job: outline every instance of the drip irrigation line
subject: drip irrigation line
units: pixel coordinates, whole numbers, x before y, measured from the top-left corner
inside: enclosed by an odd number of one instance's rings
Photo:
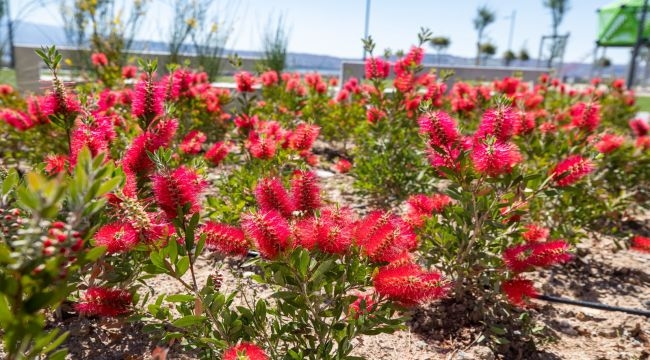
[[[630,314],[643,316],[650,317],[650,311],[648,311],[637,309],[620,307],[603,304],[599,303],[583,301],[559,297],[552,296],[548,295],[541,295],[536,299],[544,300],[550,302],[560,303],[604,310],[622,312]]]

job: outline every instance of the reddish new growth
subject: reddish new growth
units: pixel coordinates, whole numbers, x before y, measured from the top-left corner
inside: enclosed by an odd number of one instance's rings
[[[612,152],[619,148],[625,141],[625,137],[617,135],[606,133],[600,139],[594,146],[600,153],[607,154]]]
[[[201,228],[200,233],[206,235],[205,246],[209,250],[218,252],[224,255],[245,256],[248,251],[249,245],[245,238],[244,232],[240,229],[230,225],[209,221]]]
[[[589,132],[595,131],[600,122],[600,106],[595,103],[588,103],[581,102],[576,104],[571,107],[570,112],[572,118],[571,122],[573,126],[582,130]]]
[[[509,173],[515,165],[521,161],[522,157],[518,150],[517,146],[511,143],[506,143],[497,141],[493,142],[488,139],[486,140],[479,140],[475,143],[471,154],[471,158],[475,169],[479,173],[494,177],[502,174]]]
[[[115,223],[107,224],[101,227],[97,232],[94,237],[95,244],[98,246],[107,246],[107,254],[127,252],[135,247],[138,242],[138,233],[131,224],[122,222],[117,222]]]
[[[365,254],[374,262],[392,262],[402,257],[409,252],[417,247],[417,238],[410,225],[397,216],[393,214],[381,211],[374,211],[358,222],[354,237],[356,242],[362,249]]]
[[[555,168],[552,173],[556,184],[559,186],[568,186],[574,184],[587,175],[595,170],[595,166],[592,161],[579,155],[574,155],[560,162]]]
[[[489,109],[484,113],[477,131],[474,136],[476,140],[486,139],[490,135],[495,137],[499,142],[506,142],[511,138],[514,133],[517,120],[517,115],[511,107],[505,106],[500,106],[494,109]]]
[[[309,171],[295,171],[291,183],[291,195],[296,210],[301,211],[314,211],[321,207],[320,190],[316,173]]]
[[[175,170],[156,174],[152,176],[153,189],[154,197],[160,209],[164,211],[169,220],[176,218],[178,208],[182,208],[188,204],[190,205],[188,212],[193,213],[198,212],[200,208],[199,196],[205,186],[205,183],[194,170],[181,166]]]
[[[508,269],[516,273],[527,271],[535,267],[545,267],[568,262],[572,257],[569,251],[569,245],[563,240],[554,240],[545,242],[529,242],[525,244],[516,245],[507,249],[503,252],[502,258]]]
[[[539,294],[534,287],[533,282],[530,280],[518,277],[505,281],[501,284],[501,288],[503,292],[506,296],[508,300],[512,305],[519,306],[525,306],[528,299],[533,298],[537,298]]]
[[[54,175],[65,172],[68,166],[68,157],[64,155],[47,155],[45,159],[46,166],[45,167],[45,171],[50,175]]]
[[[449,284],[445,281],[440,273],[435,271],[426,271],[416,264],[408,263],[398,263],[382,267],[372,280],[377,293],[390,299],[398,302],[405,306],[413,306],[443,297],[449,291]]]
[[[241,92],[252,92],[254,84],[255,84],[256,80],[251,74],[245,71],[243,71],[233,75],[236,82],[238,91]]]
[[[390,72],[390,63],[379,57],[371,58],[366,60],[365,65],[365,75],[366,79],[383,79],[387,78]]]
[[[80,302],[75,305],[75,309],[81,314],[87,316],[100,316],[113,317],[129,313],[131,311],[132,297],[130,293],[121,289],[112,289],[101,287],[91,287],[86,290]]]
[[[204,156],[206,160],[216,166],[220,164],[226,157],[230,153],[231,145],[225,142],[217,142],[206,152]]]
[[[163,104],[165,97],[165,88],[160,84],[154,82],[150,77],[149,79],[139,81],[135,87],[135,91],[132,103],[132,113],[134,117],[142,117],[146,118],[150,121],[157,116],[161,115],[164,111]]]
[[[304,123],[300,123],[295,129],[291,135],[289,139],[289,147],[293,149],[299,151],[312,149],[311,148],[314,142],[318,136],[320,131],[320,127]]]
[[[273,259],[282,251],[288,247],[291,234],[290,228],[286,219],[282,217],[280,213],[274,210],[242,215],[242,227],[247,237],[253,241],[262,256],[268,259]]]
[[[198,154],[201,150],[201,145],[206,141],[207,137],[203,132],[196,130],[192,130],[184,137],[180,145],[180,150],[187,154]]]
[[[267,360],[269,359],[265,352],[255,344],[243,342],[236,346],[230,348],[225,351],[223,356],[223,360]]]
[[[650,238],[637,235],[633,237],[630,249],[642,252],[645,252],[650,253]]]
[[[287,192],[282,183],[278,178],[272,178],[268,179],[262,179],[255,188],[255,197],[259,207],[263,211],[276,210],[284,217],[288,219],[292,217],[292,213],[296,209],[293,201]]]
[[[433,214],[441,213],[446,206],[450,204],[451,198],[442,194],[434,194],[430,196],[422,194],[418,194],[410,197],[406,200],[407,209],[406,216],[406,221],[414,227],[419,227],[423,225],[427,218],[431,218]]]
[[[419,118],[418,122],[420,129],[420,133],[428,135],[429,139],[429,145],[439,147],[450,147],[460,139],[460,135],[455,122],[448,114],[443,111],[436,111],[434,112],[430,112]]]

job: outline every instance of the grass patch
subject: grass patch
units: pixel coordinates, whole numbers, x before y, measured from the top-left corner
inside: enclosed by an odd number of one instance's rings
[[[643,111],[650,112],[650,97],[648,96],[638,96],[636,99],[636,103],[639,107],[639,111]]]
[[[0,84],[8,84],[12,86],[12,87],[16,87],[16,79],[15,72],[13,69],[3,68],[1,69],[0,70]]]

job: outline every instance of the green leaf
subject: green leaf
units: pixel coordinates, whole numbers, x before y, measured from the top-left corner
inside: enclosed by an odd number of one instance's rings
[[[178,319],[174,320],[172,323],[173,326],[179,327],[184,328],[182,327],[187,327],[199,324],[206,320],[206,318],[202,316],[192,315],[188,315]]]
[[[334,260],[330,259],[322,262],[316,269],[309,280],[310,282],[314,282],[319,280],[325,273],[333,267],[335,263]]]
[[[193,295],[183,294],[172,294],[174,295],[169,295],[165,297],[165,300],[169,302],[183,302],[192,301],[196,299]]]
[[[180,258],[176,264],[176,271],[178,276],[182,276],[186,273],[189,268],[190,264],[190,261],[188,256],[184,256]]]
[[[91,262],[95,261],[101,257],[105,252],[107,248],[106,246],[98,246],[89,250],[84,256],[85,260]]]

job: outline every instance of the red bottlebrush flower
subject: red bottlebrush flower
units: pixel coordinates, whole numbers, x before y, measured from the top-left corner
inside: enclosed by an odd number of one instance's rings
[[[253,241],[262,256],[268,259],[273,259],[282,251],[288,247],[291,234],[290,228],[286,219],[278,212],[274,210],[242,215],[242,227],[247,237]]]
[[[319,209],[321,205],[320,190],[317,177],[315,173],[310,171],[295,171],[291,183],[291,196],[296,210],[301,211],[313,211]]]
[[[365,63],[365,77],[368,79],[383,79],[387,78],[390,72],[390,63],[378,57],[373,58],[368,58]]]
[[[516,93],[520,83],[520,79],[509,77],[505,77],[500,81],[495,81],[495,89],[504,94],[511,96]]]
[[[263,212],[271,210],[276,210],[284,217],[288,219],[292,217],[292,214],[295,209],[294,203],[284,187],[280,179],[276,178],[272,178],[268,179],[262,179],[257,185],[255,191],[255,197],[259,207]]]
[[[53,115],[67,116],[71,116],[75,115],[80,112],[80,104],[77,100],[73,95],[65,95],[65,97],[61,97],[56,93],[50,93],[44,97],[42,103],[42,111],[46,116]]]
[[[550,233],[549,229],[540,226],[536,224],[529,224],[525,226],[526,230],[521,236],[528,242],[536,242],[548,240],[547,239]]]
[[[638,118],[636,119],[630,120],[629,125],[630,127],[633,131],[636,136],[639,137],[648,135],[649,131],[650,131],[650,127],[646,121],[642,119]]]
[[[416,66],[421,64],[424,54],[424,50],[421,48],[413,46],[407,55],[396,62],[394,66],[395,72],[398,76],[408,72]]]
[[[81,314],[87,316],[97,316],[112,317],[122,315],[131,312],[132,298],[131,294],[127,291],[120,289],[113,289],[101,287],[91,287],[86,290],[79,303],[75,304],[75,309]]]
[[[515,144],[510,143],[496,142],[491,144],[489,140],[479,140],[473,147],[471,157],[475,170],[480,173],[495,177],[505,173],[509,173],[512,169],[512,167],[521,161],[522,157]]]
[[[460,170],[460,165],[457,160],[460,155],[460,151],[457,147],[446,149],[436,149],[429,147],[427,149],[428,158],[431,166],[437,169],[442,167],[447,168],[451,170],[456,171]],[[443,172],[439,171],[441,176],[445,176]]]
[[[535,129],[536,125],[535,119],[535,115],[533,112],[529,112],[521,111],[517,115],[514,132],[515,135],[529,134]]]
[[[315,222],[315,232],[316,244],[318,249],[326,253],[335,254],[345,254],[349,249],[353,241],[352,233],[352,229],[343,222],[337,221],[337,219],[329,216],[323,216]]]
[[[223,356],[223,360],[267,360],[269,359],[265,352],[255,344],[243,342],[236,346],[230,348],[225,351]]]
[[[55,175],[66,171],[68,166],[68,157],[64,155],[48,155],[45,159],[46,167],[45,165],[45,170],[50,176]]]
[[[520,307],[526,305],[527,299],[536,298],[540,295],[536,290],[532,281],[530,280],[518,277],[508,280],[504,281],[501,285],[501,289],[506,296],[508,300],[512,305]]]
[[[91,61],[95,67],[103,67],[107,65],[108,65],[108,60],[107,56],[103,53],[95,53],[91,54]]]
[[[6,96],[14,92],[14,90],[12,86],[8,84],[0,84],[0,96]]]
[[[341,89],[337,95],[336,100],[338,103],[345,101],[349,98],[350,93],[349,91],[345,89]]]
[[[433,83],[427,87],[427,91],[422,99],[426,100],[430,100],[432,105],[435,107],[442,107],[443,103],[443,98],[445,93],[447,89],[447,85],[444,83],[439,83],[435,82],[437,83]]]
[[[27,100],[28,112],[31,118],[35,123],[40,124],[46,124],[50,122],[47,114],[43,110],[43,106],[44,98],[36,96],[30,96]]]
[[[275,141],[265,136],[260,137],[260,136],[252,131],[246,144],[249,151],[253,157],[261,159],[270,159],[274,157],[277,149],[277,145]]]
[[[423,225],[425,220],[434,214],[442,212],[445,207],[451,202],[451,198],[442,194],[436,194],[429,196],[422,194],[418,194],[410,197],[406,200],[407,209],[406,218],[408,223],[415,227],[419,227]]]
[[[114,132],[112,128],[112,124],[108,126],[103,126],[101,123],[87,124],[80,121],[72,132],[71,137],[71,142],[70,147],[71,151],[70,156],[70,164],[73,168],[76,164],[78,155],[83,148],[86,147],[90,150],[91,155],[94,157],[101,153],[109,153],[109,139],[113,136]]]
[[[555,168],[552,173],[557,186],[568,186],[574,184],[590,173],[595,170],[595,166],[592,161],[579,155],[574,155],[560,162]]]
[[[165,88],[158,83],[156,83],[151,79],[144,79],[146,80],[141,80],[136,84],[134,94],[132,101],[132,113],[134,117],[144,117],[150,119],[152,119],[162,114],[164,110],[163,104],[165,97]]]
[[[300,219],[291,224],[291,238],[292,246],[297,247],[301,247],[308,250],[311,250],[316,247],[317,243],[318,230],[317,227],[317,219],[314,217],[308,217]]]
[[[630,249],[637,251],[643,252],[650,253],[650,238],[645,237],[638,235],[637,235],[633,237],[631,244]]]
[[[199,196],[205,186],[204,182],[194,170],[182,166],[170,172],[160,173],[152,176],[153,188],[154,197],[160,209],[164,211],[168,219],[171,220],[177,216],[177,208],[183,208],[186,204],[190,204],[189,212],[194,213],[200,210]]]
[[[342,158],[339,158],[339,159],[335,165],[333,166],[334,170],[342,174],[349,172],[352,167],[352,163],[346,159]]]
[[[253,87],[257,80],[249,73],[245,71],[242,71],[234,75],[234,78],[236,82],[238,91],[241,92],[250,92],[254,91]]]
[[[0,120],[20,131],[24,131],[30,129],[36,125],[28,115],[22,112],[11,109],[0,109]]]
[[[625,87],[625,80],[620,78],[615,80],[612,83],[612,87],[617,90],[623,90]]]
[[[366,113],[367,121],[372,124],[375,124],[386,117],[386,113],[379,109],[374,107],[369,107]]]
[[[589,132],[593,132],[598,126],[600,122],[600,112],[599,114],[600,106],[594,103],[588,103],[581,102],[571,106],[570,113],[572,117],[572,125],[582,130]]]
[[[504,250],[502,258],[508,269],[516,273],[524,272],[532,268],[533,266],[531,258],[532,254],[532,247],[534,243],[526,243],[528,244],[516,245],[511,247]]]
[[[106,246],[108,254],[128,252],[136,246],[138,242],[138,233],[130,223],[117,222],[115,223],[107,224],[101,227],[97,232],[94,237],[95,244],[98,246]]]
[[[602,136],[600,140],[594,146],[600,153],[607,154],[612,152],[619,148],[625,141],[625,137],[617,135],[607,133]]]
[[[444,147],[452,145],[458,141],[460,137],[455,121],[444,111],[436,111],[434,112],[430,112],[419,118],[418,122],[420,129],[420,133],[428,135],[430,145],[440,147]]]
[[[358,223],[354,234],[354,238],[356,242],[363,250],[370,260],[374,262],[392,262],[417,247],[417,237],[410,226],[400,218],[393,214],[380,211],[374,211],[369,214]]]
[[[402,72],[397,75],[394,80],[393,84],[396,89],[402,93],[406,93],[412,90],[414,86],[415,79],[414,75],[410,72]]]
[[[184,137],[180,145],[181,151],[187,154],[198,154],[201,150],[201,145],[206,141],[207,137],[203,132],[196,130],[192,130]]]
[[[371,313],[375,304],[375,302],[370,295],[357,295],[357,299],[349,306],[348,312],[348,316],[355,318],[353,319],[358,319],[360,315],[367,315]]]
[[[200,233],[206,235],[205,247],[209,250],[218,252],[224,255],[246,256],[248,251],[249,245],[245,238],[244,232],[239,228],[225,224],[209,221],[201,228]]]
[[[122,77],[125,79],[132,79],[136,77],[137,73],[137,67],[135,66],[129,65],[122,67]]]
[[[390,299],[398,302],[405,306],[413,306],[443,297],[449,291],[449,284],[445,281],[440,273],[436,271],[425,271],[417,265],[408,263],[381,267],[373,279],[373,283],[377,293]]]
[[[223,161],[230,152],[231,148],[230,144],[223,142],[216,142],[205,154],[205,159],[214,165],[217,166]]]
[[[499,142],[506,142],[511,138],[514,133],[517,120],[517,116],[515,112],[511,107],[505,106],[500,106],[494,109],[489,109],[484,113],[477,131],[475,134],[475,139],[484,139],[489,135],[493,135]]]
[[[272,70],[265,72],[261,75],[260,79],[262,83],[265,87],[267,87],[275,85],[279,82],[279,78],[277,72]]]
[[[641,136],[636,139],[635,146],[642,149],[649,149],[650,147],[650,136],[646,136],[648,135],[644,136]]]
[[[117,103],[118,99],[118,94],[110,89],[106,89],[100,93],[99,98],[97,103],[98,107],[98,111],[106,111],[110,109]]]
[[[546,267],[561,263],[568,262],[573,257],[569,252],[569,244],[563,240],[552,240],[554,241],[530,243],[532,246],[531,262],[533,266]]]
[[[293,149],[299,151],[312,149],[311,148],[314,142],[318,136],[320,131],[320,127],[304,123],[300,123],[292,133],[289,139],[289,147]]]

